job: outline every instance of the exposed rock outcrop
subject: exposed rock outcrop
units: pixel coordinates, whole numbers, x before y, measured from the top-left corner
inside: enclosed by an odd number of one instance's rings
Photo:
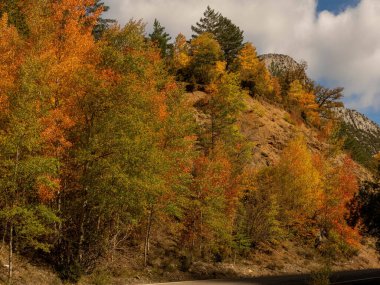
[[[335,112],[336,116],[344,122],[344,123],[349,125],[356,130],[360,132],[369,136],[377,137],[380,141],[380,126],[368,118],[364,115],[355,110],[353,110],[341,107],[342,108],[335,108],[334,112]]]
[[[278,68],[282,70],[295,70],[301,67],[301,64],[299,63],[291,57],[287,55],[279,54],[264,54],[259,56],[259,59],[264,62],[266,66],[269,71],[274,67]]]

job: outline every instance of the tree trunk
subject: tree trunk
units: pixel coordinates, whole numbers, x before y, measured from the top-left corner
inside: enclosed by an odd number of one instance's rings
[[[203,257],[203,212],[201,209],[200,214],[200,234],[199,232],[200,237],[200,241],[199,248],[201,257]]]
[[[5,222],[4,227],[4,231],[2,239],[1,250],[2,250],[5,243],[5,241],[7,230],[8,224],[9,223]]]
[[[9,265],[8,270],[8,284],[11,284],[12,280],[13,268],[13,224],[10,225],[9,240],[9,248],[8,265]]]
[[[11,284],[12,280],[13,270],[13,223],[11,220],[9,228],[9,245],[8,266],[8,284]],[[17,147],[16,154],[16,159],[14,173],[14,182],[16,186],[17,184],[18,168],[19,161],[20,155],[19,147]],[[18,199],[17,195],[18,196],[17,186],[16,187],[16,191],[14,199]],[[13,208],[13,200],[11,203]]]
[[[144,248],[144,267],[147,267],[148,258],[149,250],[150,236],[152,223],[153,211],[154,210],[150,209],[146,231],[146,234]]]
[[[81,221],[80,224],[80,232],[78,246],[78,255],[79,261],[82,261],[83,255],[83,245],[85,237],[85,231],[84,227],[86,216],[86,212],[85,214],[87,203],[87,199],[83,204]]]

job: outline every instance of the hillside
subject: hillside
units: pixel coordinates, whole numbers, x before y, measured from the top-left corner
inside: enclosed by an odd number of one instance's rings
[[[264,100],[252,98],[250,95],[243,98],[246,108],[239,118],[239,124],[244,135],[253,145],[253,155],[251,163],[254,167],[259,169],[268,166],[275,165],[278,161],[283,150],[291,140],[299,135],[303,135],[306,139],[309,147],[314,153],[318,153],[329,148],[329,145],[321,140],[317,131],[299,122],[296,122],[288,112],[282,108]],[[207,94],[203,92],[197,91],[186,95],[189,104],[193,107],[199,124],[205,123],[208,119],[198,106],[204,106]],[[376,138],[377,125],[366,118],[363,114],[357,113],[361,121],[352,121],[362,128],[363,133],[366,134],[370,130],[369,134]],[[363,166],[357,163],[357,173],[362,180],[371,180],[372,174]],[[366,142],[369,136],[364,136],[362,142]]]
[[[289,274],[307,273],[318,270],[323,260],[316,249],[304,244],[296,239],[285,241],[280,245],[263,243],[247,257],[235,260],[231,259],[218,263],[201,261],[195,262],[185,271],[181,270],[181,265],[174,256],[166,254],[164,248],[173,242],[160,236],[152,245],[152,253],[157,257],[150,261],[150,266],[145,269],[141,266],[142,261],[141,250],[139,246],[116,252],[111,256],[103,258],[93,273],[84,277],[79,284],[83,285],[98,284],[138,284],[154,282],[189,280],[202,278],[221,278],[250,277]],[[289,142],[299,134],[303,134],[307,140],[308,146],[315,154],[330,146],[321,143],[317,132],[311,128],[293,121],[289,113],[282,108],[265,101],[246,96],[244,99],[246,106],[238,121],[242,131],[249,141],[253,143],[253,157],[251,163],[257,169],[275,165],[279,160],[282,152]],[[379,268],[380,264],[373,239],[365,239],[359,248],[357,255],[349,258],[341,258],[333,263],[333,270],[350,270],[367,268]],[[26,258],[18,257],[15,261],[15,284],[61,284],[57,277],[48,269],[30,264]],[[198,124],[202,125],[208,121],[207,115],[202,112],[207,94],[203,92],[198,91],[186,94],[189,108],[193,108]],[[359,177],[364,180],[369,178],[370,174],[361,166],[357,164]],[[0,258],[2,265],[6,264],[6,252],[4,248]],[[2,280],[6,280],[6,271],[4,266],[0,274]]]
[[[369,169],[373,169],[374,163],[372,156],[380,151],[380,127],[374,122],[369,119],[364,115],[355,110],[351,110],[344,107],[337,107],[332,109],[332,113],[337,117],[340,130],[338,136],[344,140],[345,149],[352,155],[353,159]],[[265,54],[258,57],[265,65],[272,75],[276,76],[282,72],[286,71],[295,72],[304,70],[305,66],[304,67],[299,63],[289,56],[280,54]],[[299,75],[300,76],[307,79],[307,81],[312,82],[305,74]]]
[[[208,7],[199,22],[191,26],[194,34],[190,41],[181,33],[173,40],[156,19],[152,34],[147,35],[143,21],[130,21],[122,27],[99,17],[108,8],[100,1],[44,1],[22,0],[23,9],[12,0],[0,6],[0,72],[3,78],[0,83],[0,235],[2,239],[0,279],[14,282],[96,284],[148,283],[153,280],[167,280],[305,272],[327,267],[332,269],[378,267],[374,240],[365,234],[377,233],[368,227],[378,214],[364,209],[366,204],[376,203],[374,188],[371,183],[367,200],[360,183],[371,178],[371,174],[354,160],[343,146],[343,139],[336,134],[335,117],[330,115],[333,107],[341,106],[342,88],[325,88],[306,76],[306,63],[297,63],[290,56],[270,54],[259,57],[253,43],[244,43],[244,31],[218,12]],[[365,123],[363,118],[361,126],[375,140],[374,126]]]

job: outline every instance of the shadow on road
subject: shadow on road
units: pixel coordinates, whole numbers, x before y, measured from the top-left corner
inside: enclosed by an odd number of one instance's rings
[[[304,274],[302,275],[295,275],[273,276],[268,276],[253,278],[248,278],[224,280],[223,279],[213,280],[192,281],[184,282],[176,282],[176,284],[191,285],[221,285],[246,284],[269,285],[299,285],[303,284],[308,285],[312,284],[311,281],[311,274]],[[331,277],[331,284],[354,285],[360,284],[361,285],[380,285],[380,269],[376,270],[366,270],[346,271],[334,272]],[[169,282],[164,284],[170,284]]]

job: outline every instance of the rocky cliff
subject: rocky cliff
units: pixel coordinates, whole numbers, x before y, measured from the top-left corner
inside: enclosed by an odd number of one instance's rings
[[[291,57],[287,55],[279,54],[264,54],[259,56],[259,59],[264,62],[267,68],[271,71],[274,67],[278,68],[282,70],[291,69],[295,70],[301,66],[301,64],[296,61]]]
[[[379,141],[380,139],[380,126],[368,118],[364,115],[355,110],[348,109],[343,107],[341,108],[337,108],[334,110],[338,118],[342,120],[342,122],[349,125],[356,130],[366,135],[367,136],[371,136],[376,137]],[[377,152],[379,150],[373,149]]]
[[[373,155],[380,151],[380,126],[362,114],[354,110],[343,108],[337,108],[334,110],[337,117],[341,122],[341,127],[340,134],[345,140],[345,147],[351,151],[354,158],[359,162],[369,167],[373,157]]]

